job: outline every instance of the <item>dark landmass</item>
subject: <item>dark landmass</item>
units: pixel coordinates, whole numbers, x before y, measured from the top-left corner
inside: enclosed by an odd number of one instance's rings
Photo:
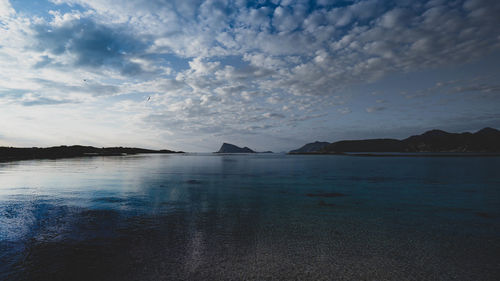
[[[405,150],[405,145],[402,141],[394,139],[369,139],[365,140],[351,140],[341,141],[335,142],[324,147],[320,152],[326,153],[335,152],[403,152],[408,150]]]
[[[62,146],[43,148],[34,147],[30,148],[0,147],[0,161],[24,160],[35,159],[54,159],[93,156],[113,156],[122,155],[145,154],[145,153],[150,154],[183,153],[182,151],[160,150],[154,150],[138,148],[118,147],[96,148],[97,147],[74,145],[72,146]]]
[[[291,150],[290,153],[303,153],[316,152],[321,150],[326,146],[330,144],[329,142],[323,142],[315,141],[317,142],[309,143],[307,144],[299,148],[300,149]]]
[[[393,139],[382,139],[350,140],[340,141],[329,144],[319,150],[306,152],[295,152],[291,151],[290,154],[341,154],[349,152],[362,152],[415,153],[428,152],[437,153],[441,152],[452,153],[462,153],[466,152],[475,153],[500,153],[500,131],[492,128],[485,128],[475,133],[451,133],[440,130],[433,130],[401,140]],[[361,156],[399,156],[387,154],[385,155],[375,154],[357,154]],[[460,154],[450,154],[445,156],[457,156]],[[428,157],[433,155],[424,155]]]
[[[403,141],[407,147],[407,151],[422,151],[437,152],[441,151],[456,152],[500,152],[500,131],[492,128],[485,128],[475,133],[471,133],[467,132],[463,133],[450,133],[439,130],[435,130],[429,131],[421,135],[412,136],[404,140]]]
[[[242,148],[232,144],[227,143],[223,143],[220,149],[215,153],[257,153],[251,149],[247,147],[244,147]]]

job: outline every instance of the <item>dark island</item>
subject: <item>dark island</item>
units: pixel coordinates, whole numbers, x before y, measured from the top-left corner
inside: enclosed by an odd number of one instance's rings
[[[419,135],[412,136],[402,140],[392,139],[381,139],[349,140],[339,141],[328,144],[320,148],[320,146],[312,146],[314,143],[306,145],[299,149],[290,151],[289,154],[339,154],[353,152],[357,153],[368,152],[373,152],[380,153],[384,152],[393,153],[419,153],[423,152],[440,153],[500,153],[500,131],[492,128],[485,128],[474,133],[464,132],[466,133],[451,133],[440,130],[432,130]],[[308,145],[317,149],[304,150]]]
[[[219,150],[220,151],[214,152],[217,153],[256,153],[255,151],[247,147],[244,147],[242,148],[232,144],[227,143],[223,143]]]
[[[156,154],[179,153],[184,153],[180,151],[162,150],[153,150],[140,148],[118,147],[114,147],[98,148],[90,146],[72,145],[74,146],[60,146],[44,148],[40,148],[36,147],[28,148],[0,147],[0,161],[26,160],[33,159],[49,159],[70,158],[77,157],[100,156],[117,156],[122,155],[145,154]]]
[[[213,153],[252,153],[267,154],[271,154],[274,152],[270,151],[263,151],[261,152],[255,151],[247,147],[243,147],[243,148],[237,146],[229,143],[223,143],[219,150],[219,151]]]

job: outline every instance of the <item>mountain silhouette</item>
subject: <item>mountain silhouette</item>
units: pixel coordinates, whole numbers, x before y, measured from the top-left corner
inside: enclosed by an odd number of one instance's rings
[[[493,128],[485,128],[475,133],[451,133],[440,130],[431,130],[419,135],[414,135],[402,140],[390,139],[345,140],[334,142],[321,148],[310,151],[301,151],[306,145],[299,149],[290,151],[291,154],[304,153],[332,153],[355,152],[479,152],[483,153],[500,152],[500,131]]]

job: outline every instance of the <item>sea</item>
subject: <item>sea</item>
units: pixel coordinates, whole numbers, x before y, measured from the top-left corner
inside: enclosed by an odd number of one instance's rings
[[[500,280],[500,157],[371,157],[340,155],[232,154],[157,154],[0,162],[0,280],[399,280]]]

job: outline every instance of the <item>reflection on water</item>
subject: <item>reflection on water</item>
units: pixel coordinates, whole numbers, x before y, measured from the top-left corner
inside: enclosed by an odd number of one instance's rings
[[[104,157],[0,163],[0,280],[239,280],[243,279],[258,280],[274,279],[291,280],[497,280],[500,275],[500,176],[497,171],[500,166],[500,158],[392,158],[331,156],[245,155],[140,155],[121,157]]]

